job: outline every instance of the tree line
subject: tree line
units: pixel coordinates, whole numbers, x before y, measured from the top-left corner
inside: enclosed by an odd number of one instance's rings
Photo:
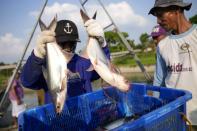
[[[113,52],[127,51],[128,50],[125,46],[121,40],[119,36],[115,30],[111,30],[113,31],[109,31],[105,32],[105,38],[107,43],[108,43],[110,51]],[[149,47],[153,49],[154,50],[155,48],[153,42],[153,40],[148,38],[148,34],[146,33],[142,33],[139,38],[140,42],[141,43],[135,43],[135,41],[134,40],[130,40],[129,38],[129,34],[125,32],[122,32],[123,35],[126,39],[130,45],[133,49],[139,49],[143,51],[144,50]],[[197,14],[193,16],[194,17],[189,18],[190,23],[195,24],[197,24]],[[4,63],[5,62],[0,62],[0,66],[3,65],[8,65]],[[14,65],[16,63],[15,61]]]
[[[107,43],[108,43],[110,51],[113,52],[117,52],[126,51],[128,50],[124,44],[116,31],[109,31],[105,32],[105,38]],[[153,40],[148,38],[148,34],[146,33],[141,34],[139,39],[140,41],[140,43],[136,44],[134,40],[130,40],[129,37],[128,33],[124,32],[122,32],[123,35],[126,39],[130,45],[133,49],[141,49],[142,51],[147,48],[150,47],[150,48],[154,48]]]
[[[105,34],[106,42],[108,43],[110,51],[113,52],[117,52],[126,51],[128,50],[123,43],[120,38],[117,32],[115,31],[117,30],[111,30],[113,31],[109,31],[105,32]],[[152,50],[155,50],[155,47],[152,39],[147,37],[150,36],[146,33],[142,33],[139,38],[140,42],[141,43],[135,43],[135,41],[134,40],[130,40],[129,38],[129,34],[125,32],[122,32],[123,35],[126,39],[130,45],[133,49],[141,49],[139,50],[143,51],[147,48],[152,48]],[[194,17],[189,18],[190,23],[195,24],[197,24],[197,14],[193,16]]]

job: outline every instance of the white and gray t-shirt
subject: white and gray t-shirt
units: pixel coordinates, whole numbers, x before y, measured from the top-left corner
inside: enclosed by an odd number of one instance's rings
[[[161,40],[157,48],[157,57],[156,70],[155,72],[153,85],[158,86],[165,86],[169,88],[173,88],[186,90],[192,93],[192,100],[190,100],[187,104],[187,114],[189,118],[193,125],[197,125],[197,25],[193,25],[188,31],[182,34],[178,35],[170,35],[165,38]]]

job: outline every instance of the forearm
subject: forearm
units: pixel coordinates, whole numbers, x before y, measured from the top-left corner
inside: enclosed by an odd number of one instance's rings
[[[21,82],[23,85],[25,87],[33,89],[39,89],[44,85],[42,85],[44,81],[44,78],[42,72],[42,66],[44,65],[45,61],[45,60],[39,58],[34,55],[33,52],[32,52],[24,66],[23,65],[21,76],[20,74]]]
[[[160,54],[159,49],[158,47],[157,52],[157,56],[156,67],[154,75],[154,79],[153,84],[155,86],[165,86],[165,80],[167,73],[166,63],[165,62]]]

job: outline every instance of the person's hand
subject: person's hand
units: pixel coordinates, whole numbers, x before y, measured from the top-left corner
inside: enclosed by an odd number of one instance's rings
[[[103,28],[101,26],[96,20],[92,19],[88,20],[84,25],[86,27],[88,28],[86,28],[89,36],[96,37],[98,40],[101,46],[104,47],[106,46],[106,41],[105,40]]]
[[[38,58],[44,59],[46,55],[46,43],[54,42],[56,41],[55,36],[55,32],[48,30],[46,30],[42,32],[38,35],[37,40],[36,47],[34,48],[34,52],[35,56],[40,57]]]
[[[21,103],[21,101],[19,100],[17,100],[17,104],[20,105]]]

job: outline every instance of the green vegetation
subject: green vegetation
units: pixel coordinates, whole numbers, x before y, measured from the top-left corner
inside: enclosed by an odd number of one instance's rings
[[[0,88],[2,86],[6,86],[7,84],[8,77],[1,75],[0,76]]]
[[[136,54],[140,60],[140,62],[144,65],[152,65],[156,63],[155,53],[153,51],[151,52],[142,52],[136,53]],[[113,62],[116,66],[127,66],[132,67],[137,66],[137,64],[133,57],[134,56],[128,55],[130,56],[125,56],[118,58],[114,59]]]
[[[195,24],[197,24],[197,14],[193,16],[194,17],[189,18],[190,23]]]
[[[12,75],[12,69],[6,69],[8,70],[4,70],[0,71],[0,87],[4,87],[7,86],[7,82],[8,78]]]
[[[117,32],[112,31],[109,31],[105,32],[105,38],[109,46],[109,48],[111,52],[115,52],[126,51],[127,49],[122,42],[118,34],[117,33]],[[127,39],[128,35],[129,36],[126,32],[122,32],[123,36]]]
[[[125,51],[129,50],[127,49],[122,41],[119,36],[117,32],[113,31],[107,31],[106,33],[105,31],[105,36],[106,42],[107,42],[109,46],[110,52],[117,52]],[[133,49],[139,49],[143,50],[149,47],[150,48],[154,49],[154,47],[153,40],[148,38],[148,34],[146,33],[141,34],[140,38],[139,36],[140,43],[138,43],[136,44],[134,40],[130,40],[129,37],[128,33],[124,32],[121,32],[122,34],[125,38],[129,44]]]

